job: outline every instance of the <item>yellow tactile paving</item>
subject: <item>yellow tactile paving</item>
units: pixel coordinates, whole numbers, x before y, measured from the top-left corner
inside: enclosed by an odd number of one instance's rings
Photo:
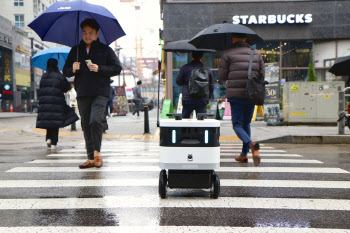
[[[103,135],[103,138],[113,138],[132,139],[142,139],[159,140],[159,129],[157,129],[155,133],[152,135],[111,135],[107,134]],[[60,129],[59,134],[61,136],[67,136],[82,135],[82,131],[71,132],[70,130],[64,129]],[[220,136],[219,140],[222,141],[239,141],[239,138],[236,136]],[[35,128],[31,130],[36,133],[43,134],[45,135],[46,134],[46,130],[45,129],[41,129]]]

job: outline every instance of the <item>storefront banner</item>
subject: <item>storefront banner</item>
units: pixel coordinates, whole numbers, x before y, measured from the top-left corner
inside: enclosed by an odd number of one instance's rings
[[[266,92],[264,104],[263,106],[264,110],[264,120],[267,122],[279,122],[280,120],[280,114],[279,95],[279,86],[278,82],[277,82],[270,84],[266,85]]]
[[[113,106],[114,108],[113,113],[115,113],[119,116],[125,116],[127,113],[127,103],[125,87],[123,86],[116,86],[114,87],[115,89],[116,95],[114,99],[113,100]]]
[[[30,70],[25,70],[17,67],[15,68],[16,78],[16,85],[21,86],[25,86],[30,87],[31,85],[31,83]]]
[[[12,64],[12,54],[11,50],[5,49],[0,48],[0,84],[1,96],[1,100],[13,100],[13,93],[12,68],[11,70]],[[2,109],[4,109],[4,106],[2,106]]]
[[[269,83],[270,84],[266,85],[266,90],[265,99],[263,107],[264,111],[264,120],[267,122],[275,123],[280,121],[280,116],[279,95],[279,63],[266,63],[265,66],[265,80],[269,82]]]
[[[270,83],[278,82],[279,80],[279,63],[277,62],[273,63],[265,63],[265,80],[269,82]]]
[[[225,107],[224,111],[223,120],[231,120],[231,109],[230,104],[231,103],[227,102],[227,98],[225,98]]]
[[[132,88],[126,88],[126,95],[127,99],[133,99],[133,92]]]

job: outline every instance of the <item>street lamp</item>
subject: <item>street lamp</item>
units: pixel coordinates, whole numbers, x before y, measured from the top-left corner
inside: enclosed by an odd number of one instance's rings
[[[115,49],[116,52],[117,50],[117,55],[119,59],[120,62],[120,50],[124,49],[118,45]],[[123,85],[125,82],[124,67],[123,63],[121,63],[123,72]],[[118,86],[120,86],[120,75],[119,73],[118,82]]]

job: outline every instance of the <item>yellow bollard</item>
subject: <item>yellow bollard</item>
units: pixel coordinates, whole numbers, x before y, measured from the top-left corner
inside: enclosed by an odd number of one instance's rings
[[[257,112],[261,114],[261,117],[265,117],[264,116],[263,106],[261,105],[257,106],[258,108],[257,107]]]
[[[256,121],[257,109],[258,109],[256,105],[255,104],[254,112],[252,118],[251,122],[252,121]]]

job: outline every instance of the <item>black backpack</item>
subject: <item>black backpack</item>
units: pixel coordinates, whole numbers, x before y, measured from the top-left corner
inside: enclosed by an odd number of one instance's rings
[[[205,97],[210,94],[209,93],[209,75],[207,70],[203,67],[197,67],[192,70],[189,81],[188,85],[190,97]]]

